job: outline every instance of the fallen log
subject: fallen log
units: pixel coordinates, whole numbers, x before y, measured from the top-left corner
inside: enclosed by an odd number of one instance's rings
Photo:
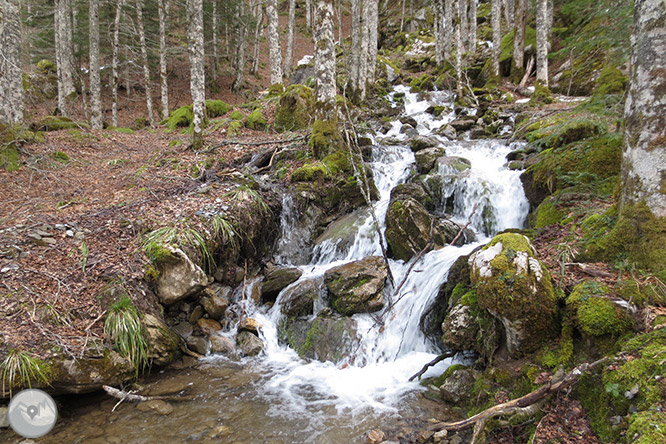
[[[194,398],[190,396],[145,396],[132,393],[121,390],[105,385],[101,386],[107,394],[122,401],[139,402],[151,401],[155,400],[168,401],[188,401]]]

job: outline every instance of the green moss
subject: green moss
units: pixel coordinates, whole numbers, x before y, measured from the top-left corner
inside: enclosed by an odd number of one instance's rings
[[[543,202],[542,202],[536,210],[536,217],[534,223],[534,228],[541,228],[561,222],[566,214],[558,208],[552,199],[547,199]]]
[[[247,128],[258,130],[264,130],[266,127],[266,120],[263,114],[260,109],[255,109],[247,116],[245,124]]]
[[[313,89],[298,84],[289,86],[281,96],[275,114],[275,128],[279,131],[294,131],[305,128],[310,124],[312,114],[314,107]]]
[[[245,117],[245,115],[239,111],[235,110],[229,115],[229,118],[232,120],[243,120]]]
[[[268,89],[268,96],[278,96],[284,93],[285,89],[283,84],[278,83],[271,85]]]
[[[535,85],[535,91],[530,98],[529,104],[532,106],[540,106],[540,105],[553,103],[553,98],[551,92],[547,86],[543,84],[538,80]]]
[[[243,124],[241,120],[232,120],[228,123],[227,128],[227,136],[234,136],[238,135],[243,127]]]
[[[133,129],[129,128],[117,127],[110,126],[112,127],[108,127],[107,130],[125,134],[136,134],[136,133]]]
[[[293,182],[316,182],[321,183],[324,179],[328,177],[328,172],[324,164],[320,162],[316,162],[318,163],[306,164],[301,167],[297,169],[292,173],[291,180]]]
[[[57,70],[56,64],[55,63],[51,61],[46,59],[43,59],[36,63],[36,71],[41,74],[55,74]]]
[[[315,158],[322,158],[332,152],[340,150],[344,146],[336,121],[332,120],[329,121],[315,120],[311,128],[311,136],[308,145],[312,147]]]
[[[628,83],[628,78],[618,69],[616,67],[607,65],[602,70],[599,78],[597,81],[597,85],[594,93],[595,95],[616,94],[623,94]]]
[[[663,411],[658,411],[654,410],[637,413],[632,415],[629,420],[629,427],[627,431],[627,442],[634,444],[645,444],[666,443],[666,416]]]
[[[14,144],[11,144],[6,146],[0,146],[0,168],[6,169],[8,171],[18,171],[21,165],[20,155],[18,149]]]
[[[193,118],[193,106],[191,105],[181,107],[174,111],[170,114],[169,118],[164,121],[167,128],[173,131],[180,127],[188,127],[192,124]]]
[[[41,119],[30,124],[30,126],[33,131],[56,131],[66,129],[89,128],[88,124],[82,123],[78,123],[69,118],[61,116],[46,116]]]
[[[67,154],[61,151],[56,151],[52,153],[51,152],[50,157],[54,160],[61,163],[66,164],[70,162],[70,156]]]
[[[333,174],[347,173],[352,171],[349,152],[345,150],[340,150],[328,155],[321,160],[327,168],[330,173]]]
[[[428,380],[424,381],[423,385],[433,385],[436,387],[440,387],[455,371],[468,368],[467,366],[460,364],[453,364],[446,369],[441,375],[435,378]]]
[[[587,335],[596,337],[608,335],[618,336],[628,330],[631,324],[629,319],[622,309],[607,298],[610,293],[609,288],[594,281],[587,281],[576,286],[567,300],[568,313],[573,316],[575,324],[581,332]]]
[[[434,87],[432,77],[426,73],[421,75],[421,77],[417,78],[411,80],[409,84],[412,92],[431,91]]]
[[[224,115],[232,109],[230,105],[225,102],[221,100],[206,100],[205,105],[206,115],[210,118],[219,117]],[[186,124],[181,126],[187,126]]]

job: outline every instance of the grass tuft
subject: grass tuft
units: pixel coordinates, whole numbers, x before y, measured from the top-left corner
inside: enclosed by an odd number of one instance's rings
[[[13,388],[27,385],[31,388],[33,382],[48,385],[50,381],[51,372],[51,368],[49,364],[42,360],[33,356],[27,352],[14,349],[11,349],[4,360],[0,365],[2,373],[2,386],[3,392],[9,391],[11,397]]]
[[[127,295],[123,294],[118,300],[109,307],[109,311],[104,326],[104,330],[112,342],[119,353],[133,364],[137,377],[139,372],[149,365],[149,353],[150,347],[147,341],[145,327],[141,319],[140,314]]]

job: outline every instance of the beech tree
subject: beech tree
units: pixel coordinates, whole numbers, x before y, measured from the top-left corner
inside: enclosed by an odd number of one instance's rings
[[[314,23],[314,50],[315,68],[316,72],[315,77],[315,93],[317,105],[316,110],[318,119],[325,120],[335,119],[336,115],[335,113],[336,87],[336,74],[334,30],[334,9],[333,0],[318,0],[315,6]]]
[[[365,0],[367,7],[367,11],[366,20],[368,41],[367,44],[367,61],[366,82],[372,84],[375,80],[378,45],[378,0]]]
[[[469,25],[469,49],[473,54],[476,50],[477,40],[477,0],[470,0],[469,5],[468,17]]]
[[[537,47],[536,48],[537,83],[540,83],[544,87],[548,88],[548,61],[547,57],[548,53],[548,0],[537,0],[536,9],[536,32],[537,36],[536,43]]]
[[[161,110],[162,118],[164,119],[168,118],[169,114],[168,84],[167,71],[167,49],[166,38],[167,22],[169,14],[170,5],[169,0],[158,0],[159,34],[160,49],[159,52],[159,59],[161,87]],[[214,34],[214,44],[217,48],[217,40]],[[216,5],[216,0],[213,5]]]
[[[247,36],[248,27],[245,22],[245,4],[244,0],[240,0],[236,5],[235,11],[234,30],[234,55],[233,60],[234,74],[234,78],[232,82],[231,89],[234,93],[240,92],[244,74],[246,58]]]
[[[456,16],[454,20],[455,26],[455,44],[456,56],[455,60],[456,80],[456,91],[459,99],[463,97],[462,70],[462,62],[463,64],[462,54],[464,50],[461,20],[461,10],[460,5],[463,0],[455,0],[455,5],[454,7],[457,12]]]
[[[100,68],[99,29],[99,0],[90,0],[89,5],[89,70],[91,103],[91,124],[94,129],[102,129],[103,125],[101,93]]]
[[[150,71],[148,63],[148,57],[144,26],[143,17],[143,0],[137,0],[136,3],[137,23],[139,35],[144,84],[144,88],[146,95],[146,104],[150,126],[154,126],[154,117],[152,103],[152,91],[150,75]],[[203,31],[203,24],[202,26],[202,33]]]
[[[502,36],[501,29],[501,5],[500,0],[492,0],[491,5],[491,15],[492,37],[492,45],[493,43],[491,61],[491,77],[495,80],[499,80],[500,74],[500,67],[501,41]],[[476,0],[472,0],[473,3]]]
[[[56,66],[58,81],[58,109],[62,115],[67,116],[68,114],[66,99],[76,92],[73,74],[74,65],[73,58],[72,29],[73,28],[72,15],[71,0],[56,0],[54,22],[55,20],[55,42]]]
[[[352,17],[351,42],[350,81],[354,94],[359,86],[361,49],[362,27],[362,19],[361,0],[351,0],[351,13]]]
[[[282,83],[282,79],[283,75],[282,70],[282,57],[278,32],[279,25],[278,18],[277,0],[266,0],[266,13],[268,21],[268,31],[267,29],[269,43],[270,75],[271,84]]]
[[[288,21],[288,33],[286,49],[284,63],[283,71],[285,76],[289,77],[291,71],[291,67],[293,55],[294,33],[295,12],[295,8],[296,4],[295,0],[289,0]]]
[[[22,122],[24,109],[21,61],[20,56],[22,41],[20,21],[20,0],[0,0],[0,123],[13,124]]]
[[[118,87],[119,83],[118,62],[119,38],[119,32],[120,22],[124,0],[118,0],[116,4],[114,23],[112,43],[112,125],[118,127],[118,121],[117,110],[118,108]]]
[[[515,21],[514,26],[514,42],[511,73],[513,81],[516,83],[520,81],[524,73],[524,56],[525,34],[527,10],[527,0],[516,0],[514,14]]]
[[[188,44],[188,50],[190,66],[190,89],[193,102],[193,140],[192,145],[194,149],[200,148],[203,144],[203,133],[202,126],[204,118],[205,104],[205,82],[204,59],[204,39],[203,16],[203,0],[187,0]]]

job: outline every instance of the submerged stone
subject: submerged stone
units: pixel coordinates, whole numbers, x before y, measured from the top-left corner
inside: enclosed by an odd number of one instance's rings
[[[301,358],[318,360],[324,362],[328,361],[337,363],[349,357],[355,350],[359,339],[355,327],[355,322],[347,317],[318,315],[314,320],[300,319],[289,320],[280,325],[280,337],[292,347]]]
[[[274,302],[280,291],[300,278],[303,272],[299,269],[294,267],[288,268],[278,268],[268,273],[265,279],[261,285],[261,298],[262,302]]]
[[[383,257],[371,256],[364,259],[328,269],[324,276],[324,280],[332,306],[341,314],[346,315],[378,311],[384,306],[383,293],[387,272]]]

